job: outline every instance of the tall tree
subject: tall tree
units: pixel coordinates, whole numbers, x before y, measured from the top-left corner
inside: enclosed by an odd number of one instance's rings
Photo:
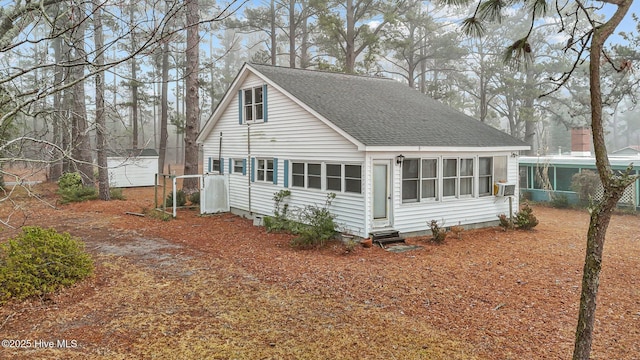
[[[104,37],[102,23],[102,12],[99,0],[92,0],[93,8],[94,41],[96,50],[95,57],[95,65],[99,70],[95,77],[95,97],[96,107],[95,111],[97,160],[98,170],[98,194],[100,199],[106,201],[110,200],[109,179],[106,149],[107,150],[105,113],[104,86],[104,71],[102,70],[104,66]]]
[[[613,211],[627,186],[635,181],[629,170],[623,174],[618,174],[612,171],[607,154],[603,117],[602,66],[611,66],[622,72],[627,72],[631,69],[623,59],[615,62],[605,53],[607,41],[627,14],[634,0],[610,0],[596,1],[576,0],[575,5],[557,6],[555,15],[562,25],[561,32],[567,34],[567,47],[576,53],[574,65],[586,60],[589,64],[589,81],[591,120],[591,128],[597,169],[604,191],[602,198],[594,203],[590,211],[590,221],[587,233],[587,242],[580,303],[573,356],[573,360],[589,360],[593,338],[596,305],[605,239]],[[467,34],[481,35],[483,31],[483,21],[501,19],[504,10],[513,3],[497,0],[480,0],[477,4],[475,13],[463,22],[463,28]],[[506,48],[505,61],[522,62],[532,58],[532,49],[530,41],[530,30]],[[532,28],[540,16],[546,16],[548,8],[545,0],[538,0],[533,2],[517,1],[516,5],[529,8]],[[594,6],[608,4],[615,8],[613,15],[603,21],[593,14]],[[575,67],[559,76],[559,87],[572,76]],[[588,19],[589,26],[585,28],[576,27],[578,17]],[[469,3],[469,0],[447,0],[451,4]],[[581,57],[580,54],[588,54],[588,58]]]
[[[73,89],[72,99],[73,99],[72,113],[71,117],[72,121],[72,152],[75,167],[82,177],[82,181],[85,186],[94,186],[93,163],[91,153],[91,148],[87,116],[85,94],[85,65],[88,61],[85,46],[86,17],[84,4],[73,4],[74,15],[73,20],[77,25],[71,35],[72,42],[71,46],[73,55],[73,66],[70,78]]]
[[[131,77],[129,81],[130,85],[129,86],[131,90],[131,111],[132,137],[132,148],[137,150],[139,138],[138,129],[139,122],[138,117],[139,113],[138,106],[138,87],[139,89],[137,74],[137,70],[138,66],[135,53],[137,50],[137,32],[134,24],[136,23],[135,14],[135,8],[137,3],[135,0],[131,0],[129,7],[130,25],[131,23],[130,40],[131,52],[130,65]]]
[[[196,141],[197,136],[200,129],[199,98],[199,18],[199,7],[198,0],[185,0],[186,10],[187,41],[186,46],[186,96],[185,109],[186,113],[184,141],[185,146],[184,165],[184,174],[187,175],[199,174],[198,163],[199,153]],[[186,178],[183,184],[183,190],[187,193],[191,193],[199,191],[197,178]]]
[[[384,39],[385,48],[391,53],[383,57],[394,66],[390,68],[385,68],[386,72],[401,76],[407,83],[409,87],[414,88],[418,87],[422,93],[427,93],[428,78],[431,78],[434,86],[437,81],[436,73],[454,69],[452,62],[465,57],[467,51],[458,45],[457,34],[452,31],[444,31],[444,24],[438,24],[421,1],[412,0],[405,2],[405,7],[397,19],[396,23],[390,26]],[[442,98],[434,91],[431,96],[437,98]],[[433,76],[428,76],[430,71]]]
[[[354,73],[356,69],[356,62],[359,56],[366,50],[373,54],[377,49],[382,31],[399,12],[404,1],[398,1],[390,2],[378,0],[318,0],[313,4],[318,9],[319,25],[322,34],[318,40],[318,45],[330,56],[336,58],[341,65],[342,70],[347,73]],[[378,22],[373,22],[374,18]]]

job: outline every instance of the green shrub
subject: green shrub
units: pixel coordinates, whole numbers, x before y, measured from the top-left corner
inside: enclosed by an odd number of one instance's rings
[[[67,233],[59,233],[52,229],[45,229],[38,227],[24,227],[21,234],[5,243],[0,245],[0,304],[4,303],[10,299],[23,299],[31,296],[48,294],[63,286],[69,286],[91,275],[94,266],[90,257],[84,250],[84,244]]]
[[[320,207],[309,205],[305,206],[299,216],[300,223],[295,224],[293,231],[298,236],[292,240],[292,244],[297,246],[302,245],[317,245],[322,246],[329,240],[335,237],[337,233],[337,226],[335,222],[335,215],[331,213],[328,209],[332,199],[335,198],[335,193],[330,193],[325,207]],[[332,194],[333,198],[329,199]]]
[[[264,218],[264,226],[268,232],[276,231],[291,230],[292,225],[292,221],[289,217],[289,213],[288,211],[289,207],[289,203],[283,203],[287,197],[291,196],[291,192],[288,190],[280,190],[279,192],[275,193],[273,197],[274,203],[274,216],[268,216]]]
[[[568,196],[565,194],[553,194],[551,198],[550,205],[555,208],[559,208],[563,209],[569,207],[569,203]]]
[[[64,191],[64,190],[81,188],[83,186],[82,181],[81,175],[76,172],[71,173],[66,173],[61,176],[58,181],[58,187],[60,191]]]
[[[79,173],[76,172],[72,173],[66,173],[61,176],[58,182],[58,193],[61,197],[61,202],[64,204],[72,202],[80,202],[88,200],[94,200],[98,198],[97,188],[93,187],[83,186],[81,177]]]
[[[58,192],[61,197],[61,203],[66,204],[66,203],[87,201],[88,200],[94,200],[98,198],[98,193],[96,187],[86,187],[82,186],[78,188],[68,188],[64,190],[59,190]]]
[[[189,195],[189,202],[194,205],[200,204],[200,192],[195,192]]]
[[[110,188],[110,196],[111,200],[126,200],[125,196],[124,196],[122,188]]]
[[[282,190],[274,194],[274,216],[269,216],[264,218],[264,224],[267,231],[286,231],[291,233],[297,235],[290,243],[294,246],[322,246],[329,240],[335,237],[338,233],[335,221],[335,215],[330,212],[329,208],[336,195],[335,193],[328,193],[323,207],[308,205],[301,209],[297,209],[290,211],[287,203],[284,203],[285,199],[291,195],[290,190]]]
[[[525,230],[529,230],[537,226],[539,222],[535,216],[533,215],[533,211],[529,205],[526,202],[522,207],[521,211],[520,211],[515,214],[515,218],[514,225],[519,229]]]
[[[186,204],[187,200],[186,193],[182,190],[177,190],[176,193],[176,204],[178,207],[183,206]],[[173,193],[171,193],[167,196],[165,204],[168,208],[173,206]]]
[[[443,243],[446,238],[447,234],[447,230],[439,226],[436,220],[431,220],[430,223],[430,227],[432,234],[432,241],[435,243],[439,244]]]

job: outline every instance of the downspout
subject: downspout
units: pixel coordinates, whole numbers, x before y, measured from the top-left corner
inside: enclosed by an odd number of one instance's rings
[[[251,174],[254,170],[251,164],[251,158],[250,135],[250,125],[248,121],[247,124],[247,167],[250,171],[251,172],[247,172],[248,190],[248,210],[250,215],[252,215],[251,194]]]
[[[223,164],[222,163],[222,157],[221,153],[222,149],[222,137],[223,133],[221,132],[220,131],[219,142],[219,154],[218,158],[219,162],[219,173],[222,168]]]

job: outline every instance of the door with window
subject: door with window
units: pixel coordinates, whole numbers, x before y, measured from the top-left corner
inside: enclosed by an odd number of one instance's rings
[[[388,160],[374,160],[373,167],[372,196],[373,218],[373,227],[376,228],[391,226],[391,162]]]

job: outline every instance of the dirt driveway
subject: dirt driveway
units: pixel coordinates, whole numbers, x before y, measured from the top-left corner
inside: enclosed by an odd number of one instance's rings
[[[58,206],[51,187],[35,189],[39,197],[54,205],[55,209],[31,198],[16,199],[21,210],[0,209],[5,218],[12,211],[11,223],[48,225],[82,238],[97,263],[94,278],[50,297],[0,306],[0,339],[23,340],[23,348],[0,348],[0,358],[29,359],[407,359],[568,359],[571,355],[577,312],[588,215],[581,211],[533,207],[540,224],[533,232],[504,232],[497,228],[463,232],[461,239],[449,238],[443,246],[432,245],[420,238],[409,239],[423,248],[403,253],[391,253],[376,247],[348,252],[339,243],[315,250],[291,249],[288,235],[267,233],[247,220],[232,215],[200,216],[194,211],[182,210],[176,220],[166,221],[124,214],[153,207],[153,189],[125,190],[127,201],[97,202]],[[615,215],[606,244],[593,353],[593,359],[640,359],[640,216]],[[6,228],[1,238],[13,236],[16,231]]]

